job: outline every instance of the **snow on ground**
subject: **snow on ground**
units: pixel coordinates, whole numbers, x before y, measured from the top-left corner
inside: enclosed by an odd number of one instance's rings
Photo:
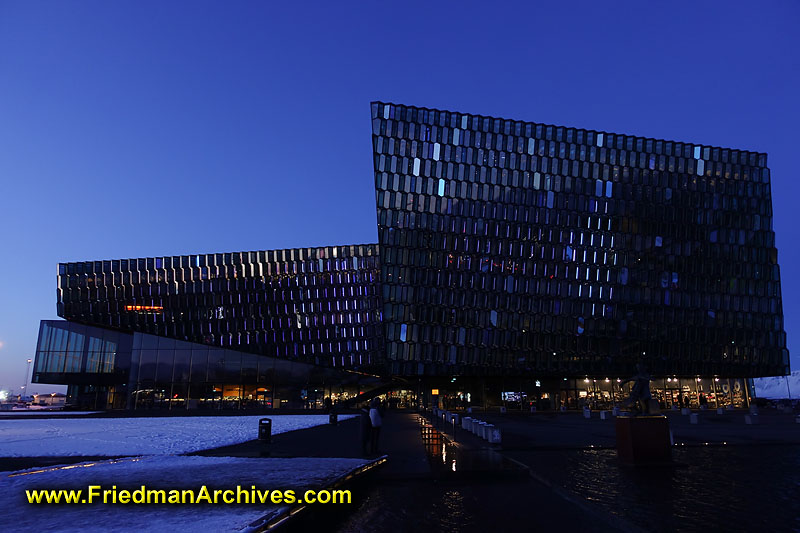
[[[204,484],[210,489],[236,490],[237,484],[248,491],[254,485],[261,490],[294,488],[299,497],[308,488],[319,488],[365,463],[363,459],[299,458],[274,458],[254,459],[189,456],[153,456],[81,464],[52,469],[31,469],[0,477],[0,512],[4,522],[19,531],[134,531],[138,533],[152,531],[228,531],[244,529],[252,522],[281,509],[280,505],[211,505],[207,504],[161,505],[117,505],[97,503],[82,505],[35,505],[27,503],[25,491],[33,489],[86,489],[90,485],[100,485],[104,490],[116,486],[117,490],[135,490],[144,485],[149,489],[198,489]]]
[[[39,415],[44,416],[78,416],[103,413],[100,411],[65,411],[43,410],[15,409],[11,411],[0,411],[0,418],[8,415],[13,416],[18,415],[35,416]]]
[[[179,454],[239,443],[258,438],[258,421],[264,416],[234,416],[192,417],[179,417],[124,418],[0,420],[0,456],[8,457],[37,456],[113,456],[136,455]],[[276,415],[268,417],[272,420],[272,435],[328,423],[328,415]],[[354,415],[339,416],[341,421]]]

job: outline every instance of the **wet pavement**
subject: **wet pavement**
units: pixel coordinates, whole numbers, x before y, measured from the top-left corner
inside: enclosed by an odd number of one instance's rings
[[[354,490],[356,509],[325,526],[341,532],[428,531],[458,532],[509,531],[536,531],[557,528],[575,530],[596,530],[613,531],[614,527],[605,520],[560,497],[552,490],[531,478],[525,468],[492,450],[472,447],[462,443],[451,443],[435,429],[419,422],[414,415],[403,415],[403,419],[394,418],[391,423],[416,431],[423,444],[428,464],[428,472],[422,477],[418,472],[404,476],[397,469],[384,476],[379,472],[369,483]],[[389,451],[389,466],[392,462],[392,455]]]

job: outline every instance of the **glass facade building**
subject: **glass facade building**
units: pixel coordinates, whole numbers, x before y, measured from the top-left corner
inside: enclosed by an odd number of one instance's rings
[[[230,403],[255,402],[264,406],[299,405],[321,401],[321,392],[327,385],[329,397],[344,393],[343,385],[355,382],[347,371],[371,372],[382,359],[383,344],[380,323],[379,284],[380,267],[377,244],[69,263],[59,264],[57,312],[68,322],[42,322],[33,382],[79,385],[69,397],[75,401],[80,394],[102,396],[109,406],[144,406],[166,401],[223,402]],[[290,382],[296,393],[287,392]]]
[[[325,397],[339,398],[348,390],[354,391],[370,381],[359,374],[302,362],[296,359],[282,359],[137,332],[127,332],[85,325],[69,321],[42,321],[34,371],[34,382],[68,384],[68,400],[70,404],[91,408],[235,408],[262,407],[321,408]]]
[[[379,258],[376,244],[333,247],[65,263],[59,265],[57,313],[67,320],[144,333],[331,367],[370,366],[381,349],[379,294]]]
[[[388,359],[394,374],[460,375],[615,376],[629,374],[637,361],[644,361],[656,375],[718,375],[748,377],[788,373],[788,359],[783,321],[779,271],[772,227],[770,176],[765,154],[376,102],[371,105],[379,245],[381,249],[384,328]]]
[[[403,398],[426,396],[434,388],[453,402],[541,402],[576,407],[580,401],[613,404],[626,392],[619,384],[642,361],[654,377],[657,395],[667,406],[683,398],[695,405],[710,398],[719,405],[746,405],[749,378],[789,373],[767,154],[377,102],[371,105],[378,244],[62,263],[58,266],[57,321],[42,322],[33,382],[69,384],[71,402],[119,408],[217,406],[320,406],[323,398],[351,397],[391,378],[404,389]]]

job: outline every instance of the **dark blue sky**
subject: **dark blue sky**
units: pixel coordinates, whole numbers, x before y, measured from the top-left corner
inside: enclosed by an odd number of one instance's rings
[[[788,339],[794,368],[800,368],[796,337],[800,332],[799,225],[793,218],[800,194],[797,176],[800,78],[800,5],[796,2],[384,2],[362,3],[332,2],[34,2],[5,0],[0,7],[0,389],[23,385],[26,359],[34,354],[39,319],[54,318],[57,262],[370,242],[377,241],[372,178],[369,101],[378,100],[757,151],[768,152]]]

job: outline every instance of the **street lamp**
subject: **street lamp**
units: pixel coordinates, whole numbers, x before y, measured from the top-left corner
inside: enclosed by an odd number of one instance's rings
[[[27,393],[27,388],[30,371],[30,365],[32,361],[32,359],[28,358],[27,360],[27,364],[25,380],[25,384],[24,388],[26,393]]]

